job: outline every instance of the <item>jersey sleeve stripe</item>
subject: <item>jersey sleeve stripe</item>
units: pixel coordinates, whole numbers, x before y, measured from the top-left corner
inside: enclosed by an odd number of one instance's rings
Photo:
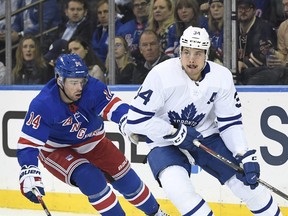
[[[238,125],[242,125],[242,121],[237,121],[232,123],[231,123],[219,128],[220,133],[221,132],[232,126]]]
[[[104,109],[103,114],[103,118],[106,120],[108,120],[108,115],[111,110],[111,109],[117,102],[121,101],[120,98],[116,97],[117,98],[113,98]]]
[[[156,114],[153,112],[146,112],[139,109],[131,105],[130,108],[131,110],[139,114],[150,116],[154,116]]]
[[[127,120],[128,125],[129,124],[133,124],[131,125],[136,124],[138,124],[146,121],[152,118],[152,116],[148,117],[146,117],[140,118],[136,120]]]
[[[217,120],[220,122],[231,121],[239,119],[242,117],[242,114],[238,114],[238,115],[225,118],[217,117]]]

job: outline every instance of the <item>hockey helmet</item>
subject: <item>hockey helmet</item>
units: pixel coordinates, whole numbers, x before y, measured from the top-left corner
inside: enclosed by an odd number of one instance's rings
[[[181,56],[181,52],[183,47],[187,47],[201,49],[206,50],[206,59],[207,61],[209,52],[210,44],[210,40],[209,35],[205,29],[203,28],[189,26],[183,33],[183,34],[180,39],[180,58]]]
[[[54,69],[56,78],[58,76],[62,78],[83,78],[87,79],[88,77],[88,68],[85,64],[80,56],[76,54],[64,54],[60,56],[59,56],[57,60],[56,59],[55,69]]]

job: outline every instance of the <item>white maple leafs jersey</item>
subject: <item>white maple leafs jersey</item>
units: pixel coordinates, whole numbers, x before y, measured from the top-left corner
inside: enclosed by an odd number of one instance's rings
[[[136,134],[141,134],[147,136],[147,144],[151,147],[173,145],[162,137],[172,133],[172,129],[180,123],[193,127],[205,137],[207,137],[215,133],[219,133],[230,151],[235,155],[238,153],[247,151],[247,144],[243,132],[241,106],[234,84],[231,72],[226,68],[218,64],[208,61],[202,72],[202,80],[197,82],[191,80],[182,68],[180,58],[171,58],[157,65],[150,71],[131,104],[128,114],[127,129]]]

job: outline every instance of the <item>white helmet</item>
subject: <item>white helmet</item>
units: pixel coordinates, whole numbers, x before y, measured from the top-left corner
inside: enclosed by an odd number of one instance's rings
[[[183,34],[180,39],[180,48],[179,52],[181,58],[181,55],[182,47],[187,47],[201,49],[206,50],[206,61],[208,58],[209,50],[210,46],[210,42],[209,35],[205,29],[203,28],[189,26],[183,33]]]

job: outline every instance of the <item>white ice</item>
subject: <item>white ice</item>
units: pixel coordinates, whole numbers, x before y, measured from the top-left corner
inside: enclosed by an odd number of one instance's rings
[[[45,210],[36,210],[18,209],[0,208],[0,216],[20,216],[46,216],[46,213],[43,211]],[[100,214],[80,214],[65,212],[58,212],[50,211],[51,215],[52,216],[95,216]]]

